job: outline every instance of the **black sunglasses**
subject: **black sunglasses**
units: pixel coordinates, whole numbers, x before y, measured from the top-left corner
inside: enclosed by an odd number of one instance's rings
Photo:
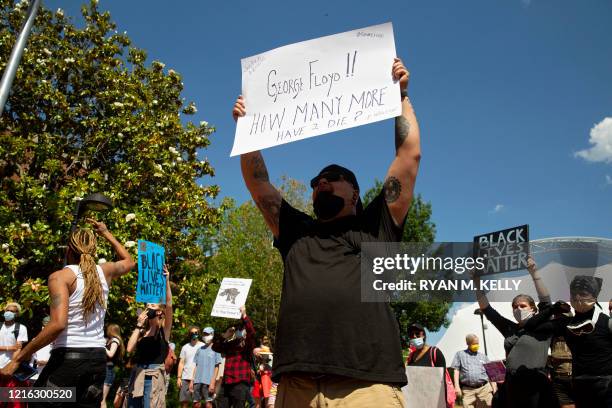
[[[329,182],[334,182],[339,181],[344,179],[342,174],[341,173],[333,172],[326,172],[324,173],[319,175],[312,179],[310,183],[311,188],[314,189],[318,184],[321,179],[324,178]]]

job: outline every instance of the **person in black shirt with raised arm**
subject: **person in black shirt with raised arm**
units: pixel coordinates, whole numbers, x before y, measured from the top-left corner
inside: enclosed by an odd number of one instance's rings
[[[528,261],[528,271],[533,280],[540,302],[537,307],[531,296],[524,294],[517,295],[512,302],[513,312],[516,322],[506,319],[491,307],[485,294],[477,290],[477,299],[481,310],[488,319],[500,332],[504,337],[504,346],[506,353],[506,378],[503,386],[507,408],[547,408],[555,405],[550,383],[547,377],[547,368],[548,352],[553,334],[552,327],[544,325],[528,324],[540,311],[550,308],[550,296],[539,275],[534,260],[529,256]],[[474,278],[477,288],[480,287],[479,276],[475,273]]]
[[[399,328],[388,304],[361,302],[361,261],[362,243],[400,241],[405,221],[411,202],[420,159],[420,134],[416,117],[407,93],[409,73],[401,61],[396,57],[390,64],[390,75],[400,83],[402,114],[395,119],[395,151],[381,192],[366,208],[362,208],[357,179],[353,171],[335,164],[325,167],[311,181],[313,204],[316,219],[298,210],[282,199],[280,192],[270,183],[266,166],[260,151],[241,154],[241,168],[246,186],[274,237],[274,244],[279,250],[284,262],[284,278],[277,330],[273,380],[280,381],[275,407],[307,407],[312,400],[355,407],[394,406],[405,404],[399,388],[407,382],[402,359]],[[240,96],[234,106],[233,115],[236,120],[247,113],[246,101]]]
[[[557,302],[551,310],[546,311],[542,318],[546,321],[545,326],[553,328],[555,335],[563,335],[572,355],[572,387],[577,408],[612,408],[612,320],[605,314],[597,301],[603,282],[601,278],[591,276],[579,275],[574,277],[570,284],[570,302],[575,312],[573,317],[564,316],[553,320],[548,320],[553,313],[561,311],[562,302]]]

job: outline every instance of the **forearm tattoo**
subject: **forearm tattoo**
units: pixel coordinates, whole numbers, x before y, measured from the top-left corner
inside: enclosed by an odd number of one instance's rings
[[[384,184],[384,189],[385,199],[387,203],[392,203],[396,201],[399,197],[401,192],[401,182],[395,177],[391,176],[387,178]]]
[[[259,154],[251,157],[250,163],[253,179],[264,182],[269,182],[269,177],[267,169],[264,161],[261,155]]]
[[[403,116],[398,116],[395,121],[395,146],[397,150],[404,142],[408,136],[410,129],[410,124],[408,120]]]
[[[256,200],[256,204],[262,214],[268,225],[276,229],[278,228],[279,224],[279,218],[281,202],[279,195],[267,195],[261,197]]]

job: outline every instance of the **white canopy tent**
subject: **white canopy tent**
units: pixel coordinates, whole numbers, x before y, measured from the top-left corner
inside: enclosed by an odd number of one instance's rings
[[[436,345],[443,353],[446,359],[447,366],[450,366],[455,353],[466,348],[465,338],[467,334],[476,334],[480,340],[480,351],[484,353],[484,346],[483,331],[480,316],[473,313],[479,308],[477,303],[465,303],[463,307],[459,308],[450,319],[451,323],[440,340]],[[483,321],[485,328],[485,333],[488,355],[491,360],[501,360],[505,358],[505,353],[503,345],[504,339],[499,332],[485,317]],[[511,307],[509,302],[495,302],[490,304],[501,314],[505,317],[513,320]]]

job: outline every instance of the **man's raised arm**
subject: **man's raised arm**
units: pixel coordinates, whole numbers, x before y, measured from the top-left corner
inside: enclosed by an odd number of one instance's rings
[[[241,167],[242,173],[246,186],[250,193],[254,201],[262,214],[267,225],[276,238],[279,234],[279,215],[281,203],[281,196],[278,190],[270,183],[267,169],[260,151],[241,154]],[[233,108],[233,112],[234,121],[246,114],[246,109],[243,97],[239,96]]]
[[[411,103],[407,95],[407,90],[409,78],[409,73],[399,58],[395,58],[392,68],[393,79],[399,80],[402,96],[402,114],[396,118],[395,127],[395,141],[396,153],[395,158],[391,164],[384,183],[385,198],[391,214],[397,225],[401,224],[407,215],[413,196],[413,192],[421,156],[419,126]]]

